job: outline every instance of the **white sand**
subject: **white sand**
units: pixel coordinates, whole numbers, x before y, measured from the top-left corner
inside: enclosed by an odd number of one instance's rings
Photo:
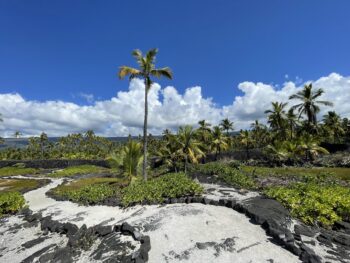
[[[137,206],[127,209],[121,209],[116,207],[100,206],[82,206],[67,201],[59,202],[45,196],[45,192],[61,183],[63,179],[55,179],[52,183],[42,188],[26,193],[25,197],[30,208],[35,212],[40,211],[45,215],[52,215],[54,220],[69,221],[80,226],[85,223],[88,227],[104,222],[110,224],[125,221],[140,228],[141,232],[150,236],[152,248],[150,252],[150,262],[178,262],[186,253],[188,262],[265,262],[271,258],[276,262],[299,262],[296,256],[269,241],[263,229],[250,223],[247,217],[229,208],[203,205],[199,204],[178,204],[163,206]],[[213,246],[202,250],[196,247],[196,242],[212,242],[221,243],[227,238],[234,238],[235,244],[229,252],[222,248],[218,253]]]

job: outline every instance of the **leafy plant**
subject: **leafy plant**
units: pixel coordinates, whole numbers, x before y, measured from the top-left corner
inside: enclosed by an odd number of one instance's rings
[[[245,174],[239,169],[237,167],[237,163],[229,163],[229,164],[217,162],[210,162],[210,163],[199,165],[193,166],[192,171],[196,172],[213,175],[217,175],[220,179],[229,184],[239,187],[251,189],[249,188],[255,188],[256,186],[255,182],[254,182],[253,178]]]
[[[350,190],[349,188],[337,185],[324,185],[313,182],[306,183],[297,183],[287,187],[274,187],[267,190],[264,192],[270,197],[275,198],[291,210],[292,215],[297,217],[307,224],[318,225],[326,227],[330,227],[337,221],[350,219]]]
[[[162,202],[166,198],[173,198],[185,196],[190,195],[198,195],[202,193],[203,189],[200,185],[189,178],[183,173],[171,173],[158,178],[155,178],[146,182],[144,181],[138,181],[134,183],[123,189],[122,194],[122,202],[124,206],[128,206],[135,203],[140,203],[144,201],[151,202]]]
[[[81,165],[77,166],[74,166],[68,167],[62,170],[58,170],[53,172],[54,173],[49,174],[50,177],[65,177],[77,175],[82,174],[98,174],[112,172],[111,170],[103,167],[100,167],[92,165]]]
[[[0,177],[3,176],[11,176],[20,175],[35,174],[39,172],[39,170],[34,168],[30,168],[16,167],[2,167],[4,168],[0,168]]]
[[[18,192],[3,192],[5,193],[0,193],[0,217],[7,214],[12,214],[20,210],[25,204],[25,200],[23,196]]]

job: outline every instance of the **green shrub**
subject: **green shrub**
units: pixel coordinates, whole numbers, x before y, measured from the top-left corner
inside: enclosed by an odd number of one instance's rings
[[[297,217],[307,224],[313,224],[328,227],[334,224],[334,222],[341,220],[350,220],[350,188],[337,185],[323,185],[319,183],[310,182],[308,183],[296,183],[288,187],[277,187],[271,188],[265,191],[267,195],[278,200],[284,205],[291,210],[292,215]]]
[[[40,183],[44,182],[44,181],[33,179],[1,179],[0,182],[0,189],[1,187],[0,193],[3,192],[18,192],[23,193],[29,191],[30,191],[39,187]]]
[[[64,183],[51,190],[50,193],[57,197],[73,201],[78,203],[85,204],[95,204],[100,202],[107,198],[112,197],[119,197],[120,188],[127,184],[127,178],[96,177],[92,177],[75,180],[68,183]]]
[[[194,166],[191,171],[196,172],[213,175],[216,175],[222,180],[228,184],[238,187],[252,189],[256,187],[256,185],[252,177],[245,175],[240,169],[236,168],[238,164],[234,163],[230,164],[230,163],[211,162],[204,164]]]
[[[117,188],[105,183],[89,185],[76,189],[68,189],[66,188],[53,190],[54,194],[62,197],[71,201],[83,204],[95,204],[101,202],[107,198],[112,197],[117,195]]]
[[[21,175],[34,174],[38,173],[39,170],[34,168],[30,168],[16,167],[2,167],[4,168],[0,168],[0,177],[3,176],[12,176]]]
[[[22,208],[25,204],[25,200],[23,196],[18,192],[3,192],[5,193],[0,193],[0,217],[6,214],[11,214],[16,212]]]
[[[147,181],[137,181],[131,184],[122,191],[122,202],[124,206],[128,206],[134,203],[139,203],[144,201],[153,202],[160,202],[164,201],[164,198],[173,198],[185,196],[190,195],[198,195],[203,192],[203,188],[198,184],[189,178],[183,173],[172,173]]]

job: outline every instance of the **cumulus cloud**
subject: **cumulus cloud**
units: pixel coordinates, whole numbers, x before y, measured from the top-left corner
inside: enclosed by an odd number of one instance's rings
[[[0,112],[4,121],[0,125],[0,136],[9,137],[17,130],[28,136],[37,135],[44,131],[50,136],[58,136],[74,132],[83,132],[89,129],[93,130],[98,134],[108,136],[124,136],[130,134],[137,135],[142,132],[144,104],[144,85],[141,80],[135,79],[129,84],[129,91],[119,91],[116,97],[106,100],[95,101],[93,95],[89,105],[81,106],[74,103],[62,101],[48,101],[42,102],[27,100],[17,93],[9,94],[0,94]],[[196,125],[199,120],[204,119],[214,124],[227,117],[234,121],[236,130],[247,128],[256,118],[264,123],[265,119],[264,111],[270,107],[272,101],[279,101],[288,102],[290,106],[297,102],[288,101],[288,97],[302,89],[303,84],[299,79],[293,82],[291,81],[285,82],[280,89],[270,84],[247,82],[239,83],[238,88],[244,95],[234,97],[232,104],[218,107],[211,98],[203,98],[201,87],[197,86],[186,89],[184,93],[180,94],[175,87],[169,86],[162,89],[158,83],[154,83],[149,93],[149,131],[153,134],[160,134],[164,128],[175,129],[179,126],[185,124]],[[335,106],[331,108],[323,107],[320,116],[330,110],[335,110],[343,117],[350,117],[350,77],[344,77],[335,73],[312,82],[315,88],[323,88],[325,92],[322,99],[334,102]]]

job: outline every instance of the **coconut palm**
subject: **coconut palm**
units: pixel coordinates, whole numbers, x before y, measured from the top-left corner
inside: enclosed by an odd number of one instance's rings
[[[250,125],[252,134],[252,139],[254,140],[255,144],[256,147],[260,147],[264,146],[268,143],[269,139],[269,133],[267,128],[266,125],[262,124],[257,120],[256,120]]]
[[[219,126],[213,126],[212,138],[211,145],[210,143],[211,148],[215,154],[215,158],[217,161],[218,154],[220,154],[222,150],[227,150],[229,146],[229,138],[223,134],[221,129]]]
[[[320,154],[329,154],[329,152],[324,148],[320,146],[319,147],[319,142],[317,138],[316,137],[309,134],[310,133],[306,133],[298,139],[298,145],[299,153],[304,156],[306,161],[311,161]]]
[[[22,135],[23,134],[19,131],[15,131],[13,135],[15,138],[20,138]]]
[[[254,141],[251,134],[252,133],[247,130],[243,130],[245,131],[241,131],[239,135],[239,141],[240,143],[244,148],[246,152],[246,158],[249,159],[249,149],[253,147],[254,145]]]
[[[285,109],[287,105],[287,103],[277,102],[272,102],[272,109],[268,110],[265,111],[265,114],[268,114],[268,122],[273,132],[275,132],[276,136],[281,138],[286,139],[286,135],[287,117]]]
[[[199,142],[196,138],[196,130],[191,126],[186,125],[179,128],[177,136],[178,138],[178,142],[180,147],[179,152],[183,157],[185,161],[185,172],[187,172],[187,168],[188,164],[189,161],[193,163],[198,163],[198,161],[201,157],[205,156],[204,152],[202,151],[202,147],[201,142]]]
[[[144,118],[143,137],[143,169],[142,171],[144,180],[147,180],[147,132],[148,110],[148,93],[151,87],[153,82],[151,78],[154,77],[158,78],[165,77],[172,80],[172,73],[170,68],[166,67],[157,69],[155,66],[155,60],[158,49],[152,49],[147,52],[144,57],[140,50],[136,49],[132,53],[136,60],[139,66],[139,69],[131,67],[125,66],[120,66],[118,75],[121,80],[128,75],[130,80],[134,78],[140,78],[144,80],[145,88]]]
[[[204,130],[210,131],[211,130],[210,126],[211,128],[211,124],[207,122],[205,121],[207,120],[201,120],[198,122],[199,128],[199,129]]]
[[[290,139],[294,139],[293,138],[295,131],[295,130],[298,125],[298,118],[296,114],[294,113],[294,109],[292,108],[288,110],[287,116],[287,120],[290,131]]]
[[[222,120],[219,125],[223,130],[225,130],[227,135],[230,133],[228,132],[234,129],[234,123],[232,122],[227,118],[226,118]]]
[[[303,89],[295,94],[290,96],[289,99],[295,99],[301,101],[301,103],[297,104],[292,107],[292,109],[297,109],[299,113],[299,119],[303,113],[304,114],[305,114],[307,118],[307,122],[309,127],[316,127],[317,125],[317,114],[320,110],[319,105],[332,106],[333,106],[333,103],[329,102],[329,101],[317,100],[324,92],[324,90],[322,89],[313,90],[313,87],[311,82],[309,85],[305,85]]]
[[[340,116],[334,111],[330,111],[325,115],[323,117],[324,126],[326,130],[329,133],[333,139],[334,144],[336,141],[340,142],[341,135],[342,136],[343,136],[345,132],[342,126],[342,121]]]
[[[286,113],[285,108],[287,104],[287,103],[272,102],[272,109],[268,110],[265,111],[265,114],[268,114],[268,124],[269,122],[271,128],[276,131],[280,131],[284,129],[285,128],[286,120]]]
[[[142,159],[142,148],[141,144],[133,140],[129,139],[122,151],[123,160],[123,164],[122,164],[125,174],[130,178],[130,182],[131,182],[133,177],[137,176],[137,171]]]

